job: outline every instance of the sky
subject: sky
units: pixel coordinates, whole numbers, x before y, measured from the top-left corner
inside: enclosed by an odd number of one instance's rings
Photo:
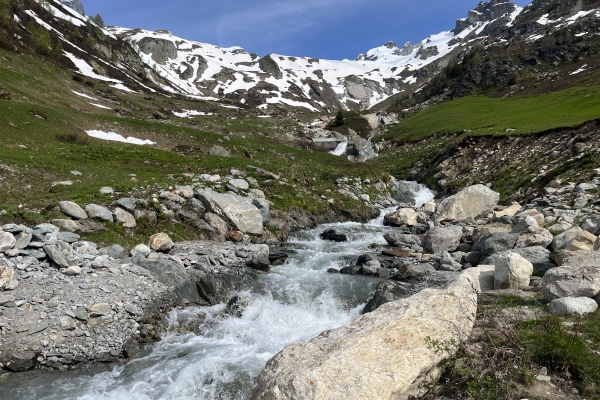
[[[270,53],[292,56],[306,56],[333,60],[352,59],[359,55],[390,40],[401,46],[409,40],[414,44],[433,34],[454,28],[456,19],[466,17],[468,11],[477,5],[477,0],[239,0],[82,0],[87,15],[101,14],[106,25],[153,30],[165,29],[182,38],[226,47],[241,46],[249,52],[263,56]],[[531,1],[525,0],[513,0],[517,5],[524,6]]]

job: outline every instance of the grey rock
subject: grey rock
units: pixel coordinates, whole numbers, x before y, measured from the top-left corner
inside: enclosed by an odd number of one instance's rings
[[[0,355],[0,363],[4,365],[4,367],[10,371],[15,372],[22,372],[30,370],[34,368],[38,363],[37,359],[38,357],[38,352],[32,351],[24,351],[16,348],[5,350]]]
[[[64,214],[73,218],[80,220],[89,218],[84,210],[78,205],[74,202],[70,201],[60,201],[59,204],[60,211]]]
[[[445,199],[439,203],[436,212],[436,218],[440,221],[449,220],[472,219],[484,213],[489,212],[497,205],[500,197],[499,193],[493,191],[486,186],[478,184],[473,186],[467,187],[456,194]]]
[[[412,284],[401,282],[386,281],[379,283],[373,296],[369,299],[362,312],[364,314],[374,311],[382,305],[390,302],[409,297],[415,293],[415,288]]]
[[[16,289],[19,285],[18,274],[13,268],[7,265],[4,262],[0,261],[0,290],[12,290]]]
[[[561,267],[553,268],[547,271],[543,278],[543,290],[544,298],[550,301],[556,299],[566,297],[587,297],[591,298],[597,296],[600,292],[600,271],[597,266],[591,267],[582,267],[578,266],[568,267],[563,266]]]
[[[24,249],[28,247],[31,242],[33,237],[31,233],[21,232],[15,237],[16,241],[14,247],[16,249]]]
[[[514,248],[520,234],[512,233],[493,233],[491,234],[485,235],[478,240],[473,246],[472,251],[476,251],[482,254],[483,258],[489,256],[495,253],[499,253]]]
[[[90,307],[88,311],[90,317],[98,317],[106,315],[112,312],[112,309],[110,305],[106,303],[96,303]]]
[[[249,185],[247,181],[243,179],[230,179],[228,183],[235,188],[241,190],[247,190],[249,189]]]
[[[138,199],[130,197],[128,198],[122,198],[116,201],[115,203],[121,207],[129,211],[134,211],[138,203]]]
[[[8,232],[4,232],[0,233],[0,252],[4,252],[15,247],[16,243],[16,239],[14,235],[12,233]]]
[[[262,235],[263,231],[263,219],[261,211],[253,204],[251,199],[235,195],[230,195],[222,194],[209,190],[201,190],[196,193],[197,198],[202,201],[206,208],[210,210],[214,213],[224,217],[236,227],[240,232],[252,235]]]
[[[134,263],[150,272],[157,280],[166,285],[173,287],[176,295],[181,299],[185,299],[191,302],[195,302],[199,300],[199,295],[196,286],[197,279],[192,270],[186,270],[183,265],[178,264],[168,257],[161,257],[155,260],[148,259],[140,255],[133,256]]]
[[[113,217],[111,212],[105,207],[93,204],[88,204],[85,208],[85,212],[87,213],[89,218],[97,219],[105,221],[113,222]]]
[[[221,146],[215,145],[214,145],[209,152],[210,155],[215,156],[224,157],[228,158],[232,156],[231,155],[230,151]]]
[[[512,229],[511,233],[530,233],[532,229],[536,229],[539,228],[539,225],[535,218],[534,218],[530,216],[525,216],[527,217],[522,218],[516,226]]]
[[[529,286],[530,281],[533,270],[533,265],[523,257],[515,253],[509,253],[497,259],[495,263],[494,284],[494,290],[505,289],[523,289]]]
[[[61,232],[57,235],[57,239],[68,243],[72,243],[77,242],[80,238],[80,236],[74,233],[68,232]]]
[[[542,247],[534,246],[533,247],[517,248],[494,254],[484,259],[480,264],[485,265],[494,265],[497,259],[510,253],[515,253],[522,256],[533,264],[534,270],[543,273],[552,268],[556,267],[556,263],[552,260],[550,251]]]
[[[206,211],[206,209],[201,201],[195,198],[191,198],[190,200],[189,198],[188,204],[192,210],[196,213],[200,215],[204,214]]]
[[[415,246],[421,247],[421,240],[419,236],[412,234],[405,234],[400,231],[387,232],[389,233],[384,234],[384,238],[389,245],[404,248],[412,248]]]
[[[209,275],[200,279],[198,283],[198,290],[201,297],[211,305],[227,302],[233,292],[246,291],[253,291],[259,289],[259,284],[255,276],[251,274],[220,274],[218,275]]]
[[[270,220],[270,210],[271,202],[263,198],[256,198],[252,200],[252,204],[257,207],[260,211],[262,215],[263,219],[263,224],[267,224]]]
[[[126,228],[135,228],[137,225],[136,221],[132,214],[129,213],[119,208],[116,208],[114,214],[113,213],[115,223],[121,225]]]
[[[597,302],[591,298],[583,297],[566,297],[558,299],[552,300],[549,307],[550,313],[557,315],[562,315],[577,314],[582,315],[591,313],[597,310],[598,306]]]
[[[98,252],[99,255],[106,255],[115,259],[120,258],[124,255],[126,251],[122,246],[117,244],[113,244],[104,248],[99,249]]]
[[[423,245],[424,251],[431,254],[438,253],[442,251],[454,251],[459,245],[463,232],[462,227],[453,225],[443,227],[436,227],[428,231],[423,238]]]
[[[57,265],[62,268],[67,268],[71,266],[67,258],[60,249],[57,245],[51,244],[43,247],[44,251],[51,260]]]
[[[399,203],[406,204],[414,206],[416,203],[416,194],[421,190],[421,186],[417,182],[403,181],[397,181],[394,186],[393,196]]]

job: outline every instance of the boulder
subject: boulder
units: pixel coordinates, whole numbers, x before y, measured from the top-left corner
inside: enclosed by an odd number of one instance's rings
[[[228,302],[233,292],[248,291],[253,291],[258,290],[260,286],[254,274],[239,274],[229,273],[231,274],[208,275],[200,279],[197,284],[197,289],[201,297],[211,305]]]
[[[123,227],[128,228],[135,228],[137,225],[136,221],[132,214],[120,208],[116,208],[113,215],[114,218],[114,222],[119,225],[123,225]]]
[[[418,235],[409,234],[405,234],[400,231],[395,231],[393,232],[389,232],[384,234],[384,238],[388,244],[392,246],[405,247],[411,248],[415,246],[421,247],[421,240]]]
[[[479,184],[464,189],[456,194],[445,199],[439,203],[436,212],[436,217],[438,221],[467,219],[473,219],[482,214],[491,211],[498,203],[500,195],[486,186]]]
[[[19,284],[18,277],[18,273],[14,269],[9,266],[5,264],[0,262],[0,290],[13,290],[17,288]]]
[[[257,207],[260,211],[262,215],[263,219],[263,224],[265,224],[269,222],[270,218],[270,208],[272,204],[272,203],[264,198],[255,198],[252,200],[252,204]]]
[[[101,221],[106,221],[113,222],[113,216],[111,212],[105,207],[93,204],[89,204],[85,206],[85,211],[89,218],[103,220]]]
[[[249,184],[246,180],[242,179],[232,179],[227,183],[233,187],[239,190],[248,190],[249,188]]]
[[[459,245],[463,232],[462,227],[453,225],[443,227],[436,227],[428,231],[423,238],[423,247],[425,252],[432,254],[444,251],[454,251]]]
[[[414,209],[410,208],[402,208],[392,213],[388,216],[386,216],[386,221],[389,225],[398,227],[404,225],[413,226],[417,226],[417,213]]]
[[[112,312],[111,306],[109,304],[105,303],[96,303],[91,306],[88,311],[90,317],[100,317],[108,314]]]
[[[511,231],[511,233],[515,233],[524,234],[533,232],[535,229],[539,229],[539,225],[536,219],[530,216],[526,216],[521,219],[517,224]]]
[[[143,257],[147,257],[151,252],[150,248],[144,244],[139,244],[130,251],[130,255],[133,257],[139,256]]]
[[[223,147],[221,146],[215,145],[210,149],[209,154],[213,156],[226,157],[226,158],[231,157],[231,155],[230,151]]]
[[[494,254],[482,260],[480,264],[485,265],[494,265],[497,259],[509,253],[515,253],[520,255],[532,263],[535,271],[543,273],[556,266],[551,257],[551,252],[543,247],[535,246],[533,247],[517,248]]]
[[[514,253],[510,253],[497,259],[495,263],[494,284],[494,289],[522,289],[528,287],[533,271],[533,265],[523,257],[521,255]]]
[[[78,266],[70,266],[67,268],[62,268],[58,271],[61,273],[68,276],[76,276],[81,275],[82,271],[82,269]]]
[[[494,234],[489,234],[482,237],[473,245],[472,251],[476,251],[482,254],[484,258],[493,254],[509,250],[514,248],[519,236],[518,234],[510,233],[492,233]]]
[[[416,205],[416,194],[421,190],[421,186],[417,182],[403,181],[397,181],[394,188],[393,195],[394,199],[399,202],[398,203],[410,205]]]
[[[511,226],[507,224],[497,223],[498,222],[479,226],[475,228],[472,234],[472,241],[475,243],[482,237],[489,234],[498,233],[511,233]]]
[[[59,204],[60,211],[64,214],[71,217],[79,220],[88,218],[88,216],[84,210],[78,205],[74,202],[70,201],[60,201]]]
[[[4,252],[13,248],[16,244],[16,239],[14,235],[12,233],[8,232],[4,232],[0,233],[0,252]]]
[[[550,313],[557,315],[562,315],[577,314],[582,315],[594,312],[599,307],[596,301],[590,298],[584,297],[563,297],[565,298],[556,299],[551,301],[549,308]]]
[[[538,246],[545,248],[549,246],[553,240],[553,236],[547,229],[539,228],[533,233],[523,234],[518,238],[514,248],[520,248]]]
[[[153,250],[159,252],[167,252],[174,247],[174,243],[166,233],[158,233],[151,236],[149,240],[149,247]]]
[[[337,242],[344,242],[348,241],[347,237],[345,234],[338,230],[332,229],[323,232],[319,235],[321,239],[326,240]]]
[[[47,255],[58,267],[63,268],[68,268],[71,266],[68,259],[58,246],[53,244],[43,246],[44,251]]]
[[[14,372],[22,372],[27,371],[34,368],[38,363],[37,359],[39,354],[34,351],[25,351],[21,349],[15,348],[9,348],[0,355],[0,363],[2,363],[7,370]]]
[[[225,235],[229,230],[227,223],[223,219],[217,215],[209,212],[204,215],[204,219],[210,228],[215,231],[221,235]]]
[[[389,281],[384,281],[379,283],[373,296],[369,299],[362,312],[364,314],[374,311],[382,305],[390,302],[409,297],[416,291],[414,286],[409,283]]]
[[[15,237],[16,241],[14,247],[14,248],[19,250],[27,248],[31,242],[33,237],[31,233],[23,232],[21,232]]]
[[[256,206],[252,204],[252,199],[236,195],[222,194],[209,190],[201,190],[196,193],[197,198],[202,201],[206,208],[219,215],[225,218],[235,226],[241,232],[252,235],[262,235],[263,231],[263,217],[261,212]]]
[[[520,210],[522,208],[521,205],[515,202],[510,206],[500,211],[495,211],[494,214],[494,219],[498,219],[505,216],[509,216],[511,217],[516,215]]]
[[[543,278],[543,293],[545,298],[550,301],[556,299],[566,297],[594,297],[600,293],[600,269],[596,266],[575,266],[571,267],[565,266],[554,268],[547,271]]]
[[[387,303],[372,312],[363,315],[353,322],[342,327],[324,332],[307,343],[296,343],[285,349],[269,360],[257,379],[252,398],[256,400],[303,399],[359,399],[364,400],[403,399],[424,394],[421,385],[430,379],[437,366],[449,356],[447,352],[439,352],[432,344],[432,339],[441,343],[459,343],[469,336],[474,322],[480,278],[485,269],[473,268],[465,272],[447,289],[426,289],[409,298]]]
[[[51,222],[58,227],[63,231],[68,232],[75,232],[79,230],[81,230],[81,225],[79,221],[77,221],[69,219],[53,219]]]

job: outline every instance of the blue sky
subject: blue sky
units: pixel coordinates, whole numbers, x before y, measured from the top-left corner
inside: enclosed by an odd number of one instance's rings
[[[408,41],[415,43],[432,34],[453,28],[456,19],[467,17],[467,11],[477,6],[478,0],[264,0],[127,0],[82,0],[88,15],[102,14],[106,24],[134,28],[143,28],[151,30],[166,29],[183,38],[218,45],[223,47],[242,46],[248,51],[262,56],[269,53],[274,53],[293,56],[307,56],[330,59],[354,59],[358,54],[391,40],[401,45]],[[531,1],[517,0],[517,4],[524,6]]]

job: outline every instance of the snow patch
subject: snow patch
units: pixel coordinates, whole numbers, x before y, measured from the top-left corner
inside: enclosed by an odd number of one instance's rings
[[[119,134],[112,132],[107,132],[96,130],[85,131],[88,135],[88,136],[103,140],[120,142],[138,145],[153,145],[157,143],[148,140],[144,140],[133,137],[128,137],[126,138]]]
[[[97,100],[97,98],[92,97],[84,93],[79,92],[72,90],[71,90],[73,93],[79,96],[92,100]]]
[[[85,61],[66,51],[63,51],[66,57],[70,59],[82,75],[92,78],[108,82],[121,83],[120,81],[102,76],[97,74],[89,64]]]
[[[127,92],[133,93],[137,93],[137,92],[129,88],[121,83],[117,83],[119,84],[111,85],[110,85],[111,87]]]
[[[194,116],[207,116],[214,115],[213,113],[209,113],[193,110],[184,110],[181,112],[173,112],[174,115],[181,118],[190,118]]]
[[[570,75],[574,75],[578,74],[587,70],[587,64],[585,64],[577,70],[569,74]]]
[[[89,104],[99,108],[106,109],[110,110],[112,108],[108,107],[107,107],[103,105],[95,103],[90,103],[92,102],[88,103]]]

